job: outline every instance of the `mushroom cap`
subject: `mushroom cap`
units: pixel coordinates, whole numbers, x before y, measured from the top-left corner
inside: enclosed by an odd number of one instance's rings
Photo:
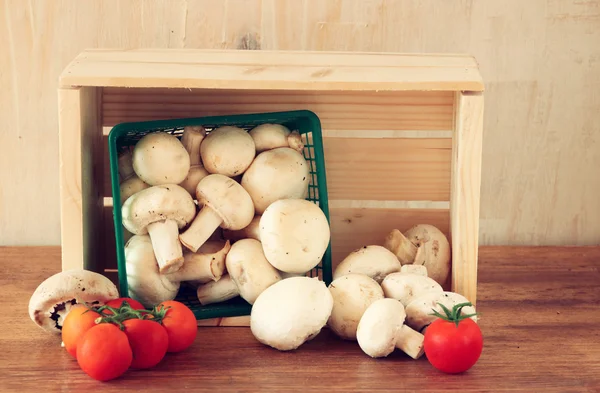
[[[254,239],[243,239],[234,243],[231,248],[226,257],[226,267],[227,271],[239,290],[241,297],[249,303],[253,304],[258,296],[267,288],[282,279],[278,272],[266,259],[263,252],[261,243]]]
[[[441,285],[445,284],[450,273],[451,267],[451,250],[449,242],[443,232],[433,225],[424,224],[420,224],[411,228],[404,233],[405,237],[416,245],[418,249],[415,259],[414,264],[426,266],[429,277],[433,279]]]
[[[317,336],[329,318],[333,307],[333,298],[325,283],[316,278],[302,277],[292,277],[280,281],[272,285],[260,294],[252,307],[250,319],[251,332],[258,341],[264,344],[283,351],[296,349],[305,342]]]
[[[434,280],[428,277],[417,274],[397,272],[387,275],[381,284],[385,297],[398,300],[406,307],[411,301],[411,300],[423,294],[430,292],[435,292],[439,294],[443,293],[443,288]]]
[[[153,132],[142,137],[136,144],[133,151],[133,166],[136,173],[140,179],[150,185],[175,184],[181,183],[186,177],[190,168],[190,157],[188,152],[178,138],[165,132]]]
[[[368,245],[353,251],[340,262],[333,273],[333,279],[335,279],[349,273],[359,273],[364,274],[372,278],[379,283],[389,274],[395,272],[399,272],[401,268],[401,264],[395,255],[390,251],[384,247],[379,245]]]
[[[357,332],[357,340],[360,347],[366,354],[372,357],[384,357],[393,352],[396,347],[396,341],[399,333],[404,323],[406,316],[404,308],[400,302],[394,299],[384,298],[374,302],[366,309],[358,325]]]
[[[368,276],[361,274],[352,273],[338,278],[330,284],[329,289],[333,297],[334,303],[332,312],[328,321],[328,325],[334,333],[343,339],[350,340],[356,340],[356,333],[359,321],[367,308],[375,301],[384,298],[383,290],[377,282]]]
[[[264,151],[281,147],[291,147],[298,151],[302,150],[303,146],[301,138],[297,132],[293,133],[286,126],[279,124],[265,123],[253,128],[249,133],[253,139],[255,144],[257,153],[260,153]]]
[[[321,209],[314,203],[303,199],[283,199],[274,202],[267,208],[261,217],[260,224],[260,236],[266,258],[276,269],[289,273],[304,273],[312,269],[320,263],[330,241],[330,228],[327,218]]]
[[[164,301],[173,300],[177,295],[179,288],[179,283],[173,282],[164,275],[159,273],[159,269],[150,237],[147,235],[133,235],[125,246],[125,254],[128,288],[129,296],[143,304],[146,307],[150,308],[155,306]]]
[[[120,183],[120,188],[121,204],[123,204],[129,197],[142,190],[151,187],[137,176],[132,176]]]
[[[259,227],[261,216],[259,215],[255,215],[250,224],[240,230],[231,230],[223,229],[223,237],[232,241],[233,242],[247,238],[255,239],[260,241],[260,232]]]
[[[249,225],[254,217],[254,209],[251,197],[241,185],[231,178],[220,174],[212,174],[203,178],[198,184],[196,191],[196,196],[200,205],[207,205],[219,215],[223,221],[221,227],[226,229],[239,230]]]
[[[71,306],[80,301],[90,304],[95,303],[102,305],[111,300],[119,297],[118,291],[114,283],[106,277],[98,273],[82,269],[71,269],[54,274],[43,281],[36,289],[30,298],[28,310],[31,319],[44,330],[54,333],[61,333],[62,323]]]
[[[122,206],[122,222],[126,229],[134,234],[143,235],[148,233],[146,227],[151,223],[168,219],[175,220],[179,228],[183,227],[193,220],[196,214],[196,206],[190,194],[183,188],[175,184],[164,184],[166,185],[153,186],[142,190],[128,198]]]
[[[200,147],[201,158],[204,166],[209,173],[216,173],[231,177],[242,174],[251,164],[256,154],[254,141],[250,135],[243,129],[232,126],[223,126],[212,131],[205,137]]]
[[[188,191],[193,198],[195,197],[197,184],[201,181],[200,180],[209,175],[208,171],[204,167],[200,165],[193,165],[190,169],[186,177],[179,185]]]
[[[248,192],[253,201],[256,214],[262,214],[269,205],[279,199],[305,199],[308,193],[309,175],[309,166],[302,154],[288,147],[282,147],[266,151],[258,154],[243,176],[241,184]]]
[[[446,291],[441,293],[437,292],[428,292],[419,296],[414,298],[406,307],[406,324],[415,330],[420,331],[439,317],[432,315],[434,309],[443,315],[444,313],[439,303],[443,304],[447,308],[452,309],[454,305],[469,302],[469,300],[460,294]],[[462,309],[462,314],[470,314],[475,313],[475,307],[469,306]],[[477,317],[474,316],[470,318],[477,322]]]

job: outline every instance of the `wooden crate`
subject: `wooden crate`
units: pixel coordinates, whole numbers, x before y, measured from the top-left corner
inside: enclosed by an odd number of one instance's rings
[[[450,236],[452,247],[451,289],[476,302],[480,181],[483,108],[483,84],[475,59],[464,55],[205,50],[87,50],[76,57],[60,75],[59,102],[62,262],[63,269],[81,267],[115,276],[116,265],[107,141],[109,128],[120,122],[301,109],[313,110],[322,121],[331,215],[333,266],[352,250],[366,244],[382,244],[385,235],[394,228],[405,230],[418,223],[432,223]]]

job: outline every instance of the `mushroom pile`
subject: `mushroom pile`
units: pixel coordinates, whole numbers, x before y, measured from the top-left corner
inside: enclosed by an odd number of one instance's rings
[[[439,229],[431,225],[415,225],[403,234],[397,228],[390,232],[381,245],[369,245],[352,251],[339,263],[333,273],[334,281],[328,286],[334,302],[327,326],[343,340],[356,341],[364,353],[373,358],[386,357],[397,348],[415,360],[424,354],[424,331],[437,317],[434,312],[443,313],[442,305],[451,309],[456,304],[469,303],[468,299],[457,293],[444,290],[450,271],[450,246],[447,238]],[[476,314],[473,305],[462,309],[465,314]],[[478,321],[474,315],[470,319]]]
[[[304,146],[299,133],[279,124],[262,124],[248,131],[234,126],[218,127],[209,132],[201,126],[185,126],[180,138],[167,132],[152,132],[143,136],[130,151],[124,152],[120,158],[122,221],[126,235],[125,254],[128,287],[132,298],[149,307],[175,298],[182,285],[194,287],[200,304],[205,305],[227,301],[238,297],[253,305],[261,294],[274,285],[284,281],[283,286],[295,285],[309,297],[323,292],[319,282],[286,281],[303,277],[321,262],[330,240],[329,222],[319,206],[307,200],[310,168],[302,153]],[[259,311],[266,299],[256,307]]]

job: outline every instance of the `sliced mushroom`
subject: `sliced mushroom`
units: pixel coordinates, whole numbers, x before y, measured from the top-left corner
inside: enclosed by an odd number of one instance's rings
[[[186,149],[177,137],[165,132],[153,132],[142,137],[136,144],[133,151],[133,167],[138,177],[148,184],[152,186],[168,184],[180,184],[186,177],[190,168],[190,157]]]
[[[262,292],[275,283],[281,280],[281,277],[275,268],[266,260],[260,242],[254,239],[244,239],[234,243],[226,258],[226,270],[234,286],[222,284],[212,283],[198,287],[197,295],[201,304],[205,305],[220,301],[224,298],[231,298],[239,295],[250,304],[254,303],[256,299]]]
[[[261,241],[260,240],[260,229],[259,222],[260,224],[261,215],[256,215],[252,220],[249,225],[239,230],[235,230],[223,229],[223,237],[233,242],[243,239],[249,238]]]
[[[424,353],[423,348],[424,336],[420,333],[412,329],[404,323],[406,316],[404,308],[400,302],[394,299],[385,298],[374,302],[365,311],[358,325],[357,334],[357,340],[360,347],[366,354],[374,358],[386,357],[390,354],[397,348],[408,354],[411,358],[416,359],[420,358]]]
[[[382,289],[378,283],[368,276],[361,274],[351,273],[338,278],[329,284],[329,289],[332,295],[334,302],[332,312],[327,324],[338,337],[347,340],[356,340],[356,333],[359,321],[367,308],[375,301],[384,298],[384,294]]]
[[[179,185],[188,191],[193,198],[195,198],[197,185],[202,178],[206,177],[209,173],[202,164],[200,153],[200,146],[206,135],[205,127],[199,126],[186,126],[181,137],[181,142],[190,156],[190,168],[186,177]]]
[[[224,175],[230,177],[243,174],[250,165],[255,157],[256,153],[254,141],[250,135],[243,129],[232,126],[224,126],[214,130],[207,135],[200,147],[201,157],[204,166],[209,173]]]
[[[212,174],[199,181],[196,191],[197,199],[202,208],[186,231],[179,236],[181,243],[187,248],[195,252],[215,231],[219,226],[225,229],[239,230],[249,225],[254,217],[254,209],[251,198],[243,187],[232,179],[224,175]]]
[[[416,274],[398,272],[387,275],[381,284],[385,297],[398,300],[406,307],[413,299],[418,297],[423,294],[430,292],[435,292],[439,294],[443,293],[443,288],[435,281],[431,278]]]
[[[413,299],[406,307],[407,318],[406,323],[412,328],[423,333],[426,327],[439,317],[432,314],[434,310],[443,314],[443,310],[438,303],[442,304],[449,309],[452,309],[456,304],[467,303],[470,301],[463,296],[453,292],[441,292],[434,291],[425,293]],[[463,308],[462,313],[467,314],[475,314],[475,306],[468,306]],[[470,318],[477,322],[477,315]]]
[[[352,251],[347,257],[338,264],[333,274],[333,280],[346,274],[353,273],[359,273],[364,274],[372,278],[379,283],[389,274],[400,271],[401,265],[396,256],[384,247],[377,245],[369,245]]]
[[[317,336],[326,323],[331,314],[333,306],[333,298],[325,283],[316,278],[302,277],[292,277],[275,283],[259,295],[254,304],[251,311],[250,322],[251,332],[258,341],[273,348],[283,351],[293,350]]]
[[[168,273],[178,270],[184,262],[182,247],[178,239],[179,229],[191,222],[196,213],[196,207],[190,195],[180,186],[173,184],[153,186],[137,193],[126,200],[122,207],[122,222],[126,229],[137,235],[149,234],[152,241],[153,247],[161,273]]]
[[[301,199],[283,199],[274,202],[266,209],[260,220],[260,236],[264,252],[267,259],[278,270],[290,273],[304,273],[312,269],[320,263],[330,241],[330,230],[327,218],[321,209],[315,204],[309,201]]]
[[[451,269],[450,256],[451,258],[451,250],[449,242],[447,238],[439,229],[432,225],[424,224],[420,224],[411,228],[403,234],[399,230],[395,229],[388,234],[384,241],[384,247],[393,252],[403,265],[408,264],[423,265],[427,268],[428,276],[433,279],[441,285],[445,285]]]
[[[257,153],[260,153],[264,151],[281,147],[289,147],[299,152],[303,151],[304,145],[301,136],[297,131],[290,132],[289,128],[280,124],[276,124],[266,123],[253,128],[249,133],[253,139],[255,144]]]
[[[309,164],[300,153],[290,148],[285,147],[269,150],[258,154],[248,169],[244,173],[241,184],[251,197],[253,201],[256,214],[262,214],[271,203],[281,199],[305,199],[308,194],[308,188],[310,173]]]
[[[184,264],[177,272],[169,274],[160,273],[150,237],[146,235],[134,235],[125,246],[125,253],[127,277],[129,292],[129,296],[141,303],[146,307],[153,307],[164,301],[173,300],[176,296],[179,290],[181,282],[196,280],[202,282],[212,282],[220,279],[224,272],[225,258],[230,248],[229,242],[214,242],[206,243],[196,254],[186,253],[187,258]]]
[[[113,282],[101,274],[82,269],[73,269],[57,273],[44,280],[36,289],[30,298],[28,310],[30,318],[36,325],[49,332],[60,334],[64,319],[73,305],[80,303],[103,305],[111,300],[119,297],[119,293]]]

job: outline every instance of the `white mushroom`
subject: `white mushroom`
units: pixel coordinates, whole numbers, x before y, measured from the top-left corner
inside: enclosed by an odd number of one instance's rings
[[[197,287],[197,296],[201,305],[205,305],[223,302],[239,296],[239,291],[236,284],[228,274],[224,274],[218,281],[209,282]]]
[[[420,333],[412,329],[404,324],[406,316],[404,308],[400,302],[394,299],[385,298],[385,299],[378,300],[371,304],[364,313],[358,325],[357,334],[357,340],[360,347],[366,354],[374,358],[386,357],[393,352],[395,348],[400,349],[414,359],[420,358],[423,354],[423,348],[424,336]]]
[[[253,139],[258,153],[268,150],[280,147],[289,147],[299,152],[303,150],[304,146],[300,134],[296,131],[291,132],[285,125],[265,123],[254,128],[249,133]]]
[[[325,283],[316,278],[302,277],[292,277],[275,283],[259,295],[254,304],[251,311],[250,322],[251,332],[258,341],[273,348],[283,351],[296,349],[306,342],[316,337],[325,325],[331,314],[333,306],[333,298]]]
[[[423,265],[427,268],[428,276],[433,279],[441,285],[445,285],[449,275],[451,267],[450,256],[451,258],[451,250],[449,242],[447,238],[439,229],[432,225],[420,224],[408,229],[403,235],[399,230],[395,229],[388,234],[384,241],[384,246],[395,254],[402,264],[408,264]]]
[[[432,314],[434,310],[443,314],[443,309],[438,303],[442,304],[449,309],[452,309],[455,305],[463,303],[469,303],[468,299],[461,295],[453,292],[444,292],[440,293],[435,291],[425,293],[413,299],[406,307],[407,318],[406,322],[409,326],[418,331],[422,331],[431,323],[439,317]],[[462,312],[467,315],[474,314],[476,311],[474,306],[468,306],[463,308]],[[477,322],[477,315],[470,318]]]
[[[258,154],[243,176],[241,184],[248,192],[253,201],[256,214],[262,214],[271,203],[281,199],[305,199],[308,194],[308,188],[310,173],[309,165],[303,156],[295,150],[286,147],[269,150]]]
[[[161,274],[159,270],[151,240],[148,235],[134,235],[125,246],[125,256],[129,296],[141,303],[146,307],[153,307],[164,301],[173,300],[176,296],[179,290],[181,282],[196,280],[200,282],[212,282],[220,279],[224,272],[225,258],[230,248],[229,242],[214,242],[206,243],[196,254],[186,253],[186,260],[183,266],[176,272],[169,274]]]
[[[419,265],[410,264],[406,265],[402,265],[401,269],[400,270],[401,273],[408,273],[415,274],[427,277],[428,276],[427,269],[424,265]]]
[[[413,299],[418,297],[423,294],[430,292],[436,292],[440,295],[443,291],[443,288],[435,281],[428,277],[416,274],[398,272],[387,275],[381,284],[385,297],[398,300],[406,307]]]
[[[190,195],[180,186],[173,184],[153,186],[137,193],[126,200],[122,207],[122,222],[127,230],[137,235],[149,234],[152,241],[153,247],[161,273],[168,273],[178,270],[184,262],[181,244],[178,239],[179,229],[190,223],[196,213],[196,207]]]
[[[57,273],[44,280],[36,289],[30,298],[28,310],[30,318],[37,325],[48,332],[60,334],[64,319],[74,304],[81,303],[102,305],[111,300],[119,297],[119,292],[111,280],[101,274],[82,269],[73,269]]]
[[[233,285],[218,284],[216,283],[198,287],[197,291],[197,295],[201,304],[206,305],[227,297],[231,298],[239,295],[250,304],[253,304],[258,296],[266,289],[275,283],[281,280],[281,278],[277,271],[265,258],[260,242],[254,239],[243,239],[233,244],[226,258],[226,269]]]
[[[128,151],[119,156],[118,161],[119,165],[118,166],[121,179],[120,184],[120,190],[121,204],[132,195],[142,190],[151,187],[138,177],[133,169],[132,156],[132,152]]]
[[[353,251],[345,258],[340,262],[334,271],[333,275],[333,279],[335,279],[349,273],[359,273],[364,274],[372,278],[379,283],[389,274],[395,272],[400,272],[401,265],[396,256],[384,247],[377,245],[368,245]]]
[[[223,229],[223,237],[234,242],[239,240],[249,238],[261,241],[260,240],[260,230],[259,222],[260,224],[261,215],[256,215],[252,220],[249,225],[239,230],[235,230]]]
[[[243,187],[232,179],[224,175],[212,174],[202,179],[197,185],[196,194],[197,199],[202,208],[186,231],[179,236],[181,243],[187,248],[195,252],[215,231],[219,227],[226,229],[239,230],[249,225],[254,217],[254,209],[251,198]]]
[[[312,269],[319,264],[329,244],[330,238],[330,230],[327,218],[321,209],[315,203],[302,199],[284,199],[273,202],[265,211],[260,220],[260,236],[265,255],[268,261],[277,269],[288,273],[304,273]]]
[[[207,135],[200,147],[201,157],[204,166],[209,173],[220,174],[230,177],[243,174],[245,170],[249,167],[255,157],[256,153],[254,142],[251,136],[244,130],[240,128],[231,126],[224,126],[214,130]]]
[[[366,275],[352,273],[335,279],[329,286],[334,302],[332,312],[327,324],[338,337],[347,340],[356,340],[356,333],[359,321],[367,308],[375,301],[384,298],[384,294],[382,289],[378,283]]]
[[[133,151],[133,166],[138,177],[151,186],[167,184],[180,184],[186,177],[190,168],[190,157],[187,151],[178,138],[165,132],[153,132],[142,137],[136,144]]]
[[[181,142],[188,153],[190,157],[190,168],[186,177],[179,185],[188,191],[193,198],[195,198],[196,192],[196,187],[200,180],[208,175],[209,173],[202,164],[200,153],[200,146],[206,135],[205,129],[201,126],[186,126],[181,137]]]

